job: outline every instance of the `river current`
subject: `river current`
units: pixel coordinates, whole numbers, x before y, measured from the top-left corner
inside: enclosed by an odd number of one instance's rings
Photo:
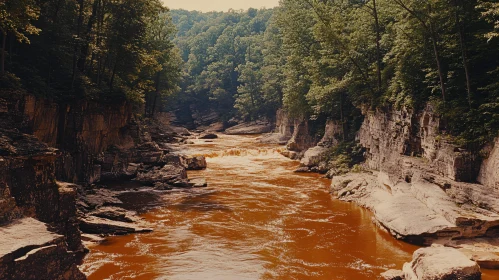
[[[330,181],[317,174],[303,174],[293,173],[299,164],[279,154],[280,146],[258,144],[255,136],[222,136],[212,142],[197,140],[184,153],[206,155],[209,168],[202,171],[188,171],[189,177],[205,177],[209,185],[205,188],[176,190],[161,194],[161,203],[155,202],[158,206],[141,215],[155,231],[151,233],[112,237],[105,243],[92,246],[81,268],[88,275],[88,279],[160,279],[183,280],[206,279],[287,279],[376,279],[380,273],[390,268],[401,269],[403,263],[409,261],[416,247],[397,240],[373,224],[371,213],[353,204],[332,199],[328,192]]]

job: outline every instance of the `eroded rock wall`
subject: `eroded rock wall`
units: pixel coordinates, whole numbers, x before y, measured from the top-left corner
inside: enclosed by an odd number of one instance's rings
[[[456,181],[471,182],[475,180],[478,173],[479,164],[468,151],[463,150],[450,143],[442,132],[442,127],[439,118],[428,105],[424,110],[417,112],[405,110],[394,110],[366,112],[364,121],[358,133],[357,138],[361,145],[367,148],[366,159],[366,166],[371,169],[385,171],[389,173],[398,173],[400,164],[401,156],[414,156],[424,158],[435,173]]]
[[[105,105],[93,102],[85,101],[76,102],[72,104],[56,104],[47,100],[37,99],[28,95],[24,100],[23,112],[27,119],[27,126],[38,139],[61,150],[61,154],[58,158],[57,165],[57,171],[58,179],[70,182],[92,183],[99,180],[101,169],[98,157],[112,145],[133,145],[133,140],[127,130],[132,118],[132,111],[130,105],[124,102],[112,105]]]
[[[478,180],[481,184],[485,185],[499,191],[499,138],[497,138],[493,144],[490,150],[486,159],[484,159],[479,173]]]
[[[0,230],[2,237],[0,241],[0,278],[5,279],[85,279],[84,275],[77,269],[78,255],[83,253],[76,211],[76,189],[56,183],[55,172],[55,164],[57,156],[56,150],[48,146],[33,136],[21,133],[15,129],[6,129],[0,128]]]

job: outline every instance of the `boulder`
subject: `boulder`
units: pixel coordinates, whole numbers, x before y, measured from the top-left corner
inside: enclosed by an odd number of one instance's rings
[[[229,128],[225,130],[225,133],[231,135],[244,135],[259,134],[268,133],[272,131],[273,129],[273,125],[269,123],[265,122],[250,122],[246,123],[243,123]]]
[[[450,280],[454,279],[465,280],[477,280],[481,279],[481,273],[479,265],[475,262],[470,260],[463,254],[459,250],[452,248],[434,245],[432,247],[422,248],[415,251],[413,255],[413,260],[409,263],[405,263],[403,267],[404,275],[406,280]]]
[[[93,216],[89,216],[84,218],[80,220],[80,229],[83,233],[92,234],[117,235],[124,235],[132,233],[151,232],[153,229],[143,227],[135,223],[129,223],[111,220],[103,218]]]
[[[286,144],[289,140],[291,137],[292,136],[283,135],[280,133],[269,133],[264,135],[258,139],[259,142],[265,144],[273,144],[286,145]]]
[[[329,150],[327,148],[320,146],[316,146],[314,147],[309,149],[305,152],[303,157],[299,163],[303,166],[309,167],[318,166],[321,161],[324,157],[325,153]]]
[[[154,167],[150,170],[146,172],[139,172],[135,180],[140,182],[146,185],[153,185],[158,182],[161,183],[165,183],[170,184],[180,180],[187,179],[187,175],[185,167],[181,166],[173,165],[168,164],[161,168],[157,167]]]
[[[380,274],[381,279],[386,280],[403,280],[405,279],[404,272],[400,270],[391,269],[385,272]]]
[[[281,152],[282,155],[291,159],[294,160],[299,158],[299,154],[297,152],[288,150],[285,150]]]
[[[188,170],[199,170],[206,169],[207,165],[206,160],[204,156],[183,156],[181,159],[182,165]]]
[[[217,139],[218,137],[217,135],[212,133],[207,133],[209,134],[204,134],[200,136],[199,135],[199,139]]]
[[[131,223],[137,220],[136,213],[120,208],[116,207],[103,207],[89,214],[92,216],[111,220],[116,221]]]
[[[80,196],[78,203],[78,208],[84,212],[91,210],[96,209],[103,206],[114,206],[121,205],[122,201],[116,197],[117,193],[110,190],[105,189],[101,188],[94,189],[88,190],[86,195]]]
[[[300,167],[295,170],[293,171],[296,173],[305,173],[310,172],[310,169],[307,167]]]

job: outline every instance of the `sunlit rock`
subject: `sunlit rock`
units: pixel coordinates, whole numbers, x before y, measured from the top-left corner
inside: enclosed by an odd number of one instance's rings
[[[456,249],[440,246],[433,246],[426,248],[422,248],[415,251],[413,255],[413,260],[409,263],[404,264],[403,270],[406,280],[442,280],[449,279],[472,280],[477,280],[481,279],[481,273],[480,268],[476,262],[470,260],[463,254]]]

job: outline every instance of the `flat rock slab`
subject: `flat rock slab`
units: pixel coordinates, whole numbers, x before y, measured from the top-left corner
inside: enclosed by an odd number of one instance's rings
[[[471,260],[475,261],[479,264],[481,268],[490,269],[499,269],[499,239],[495,238],[476,238],[474,239],[470,239],[452,240],[445,243],[445,246],[452,247],[458,249]]]
[[[391,231],[395,235],[399,235],[404,237],[409,236],[417,236],[425,234],[433,234],[439,231],[454,227],[454,225],[448,221],[442,216],[429,209],[427,206],[410,194],[399,193],[394,195],[387,195],[386,199],[381,203],[376,205],[373,207],[376,219]]]
[[[207,133],[209,134],[204,134],[200,136],[199,135],[199,139],[217,139],[218,137],[217,135],[212,133]]]
[[[390,176],[383,172],[375,172],[371,174],[366,172],[345,174],[340,176],[334,176],[331,185],[331,193],[342,200],[355,202],[373,211],[378,224],[385,228],[393,235],[398,238],[414,244],[423,245],[430,245],[442,239],[467,239],[481,237],[499,237],[499,216],[495,213],[478,207],[472,203],[459,204],[452,195],[447,194],[444,190],[445,186],[431,180],[426,174],[415,176],[420,171],[415,171],[411,181],[407,182],[396,176]],[[490,254],[489,255],[490,260],[495,261]],[[480,254],[482,259],[485,254]]]
[[[449,280],[453,279],[466,280],[477,280],[481,279],[481,273],[479,265],[475,262],[470,260],[462,253],[459,250],[452,248],[440,246],[431,246],[433,247],[422,248],[415,251],[413,255],[413,260],[409,263],[405,263],[403,267],[404,275],[406,280]]]
[[[90,213],[90,215],[93,216],[106,219],[111,220],[122,222],[131,223],[138,220],[137,213],[133,211],[129,211],[122,208],[116,207],[102,207]]]
[[[111,220],[92,216],[86,217],[80,220],[80,230],[85,233],[92,234],[117,235],[124,235],[134,233],[151,232],[153,229],[143,227],[140,225],[133,223],[128,223],[116,221]]]
[[[225,133],[231,135],[241,135],[248,134],[246,135],[268,133],[272,131],[273,127],[270,123],[258,123],[252,122],[254,123],[243,123],[232,127],[225,130]]]
[[[14,221],[8,225],[0,227],[0,261],[12,258],[14,259],[22,256],[33,249],[49,245],[50,244],[56,244],[64,238],[63,236],[49,231],[46,224],[32,218],[24,218]]]
[[[291,139],[291,135],[289,135],[289,136],[278,133],[268,133],[259,138],[258,140],[260,143],[269,144],[273,144],[286,145],[289,140]]]

